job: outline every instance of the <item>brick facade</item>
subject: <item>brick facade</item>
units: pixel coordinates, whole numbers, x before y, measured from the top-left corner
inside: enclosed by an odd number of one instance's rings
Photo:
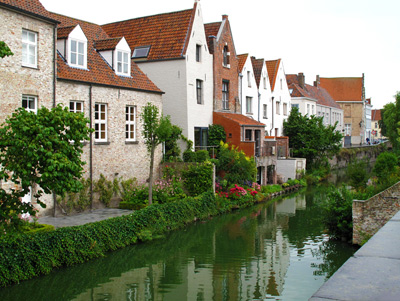
[[[207,36],[210,53],[212,53],[214,58],[213,64],[214,84],[214,111],[228,111],[234,113],[241,113],[241,106],[239,101],[238,86],[239,88],[238,77],[238,60],[234,44],[229,21],[228,16],[224,15],[222,23],[221,22],[222,31],[220,36]],[[223,105],[222,101],[223,95],[223,81],[229,82],[229,109],[227,110],[223,109]],[[224,49],[226,46],[229,53],[229,64],[224,65]],[[206,26],[206,35],[207,33],[207,24]]]

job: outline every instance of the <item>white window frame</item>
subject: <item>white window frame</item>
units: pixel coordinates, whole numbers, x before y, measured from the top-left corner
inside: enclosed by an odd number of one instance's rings
[[[251,87],[251,72],[249,71],[247,71],[247,77],[248,83],[248,87]]]
[[[283,115],[286,116],[287,116],[287,103],[283,103]]]
[[[263,104],[263,118],[268,119],[268,106],[267,104]]]
[[[37,68],[38,55],[37,48],[38,34],[35,32],[24,29],[22,31],[22,66],[28,67]],[[33,37],[35,41],[33,41],[28,37]],[[30,58],[33,58],[33,62],[31,62]]]
[[[71,100],[69,106],[69,111],[75,113],[83,113],[84,111],[84,105],[83,101],[81,101]]]
[[[202,45],[198,44],[196,44],[196,62],[201,62],[202,57],[201,56],[202,49]]]
[[[263,88],[266,89],[267,89],[267,85],[266,76],[263,76]]]
[[[203,81],[199,79],[196,79],[196,94],[197,104],[203,104]]]
[[[229,81],[223,81],[222,86],[222,98],[223,110],[229,110]]]
[[[38,104],[38,100],[37,96],[29,95],[22,95],[22,107],[29,112],[34,112],[36,115],[37,111]],[[26,101],[25,107],[24,105],[24,101]],[[33,104],[33,106],[30,105]]]
[[[116,61],[116,71],[115,69],[116,74],[121,75],[129,76],[130,74],[130,53],[125,51],[117,50]]]
[[[125,115],[125,121],[126,119],[125,126],[125,135],[126,141],[131,142],[135,141],[137,140],[136,131],[136,117],[137,107],[132,105],[128,105],[126,106]]]
[[[252,108],[252,97],[250,97],[246,96],[246,114],[251,114],[253,113]]]
[[[103,103],[96,103],[95,106],[95,116],[94,120],[95,130],[95,142],[107,142],[108,137],[107,114],[108,116],[107,104]],[[104,137],[102,137],[101,133],[104,133]],[[104,116],[102,116],[102,113],[104,113]]]
[[[352,124],[345,124],[344,127],[344,132],[345,136],[351,136],[351,130],[352,132],[351,125]]]
[[[276,115],[280,115],[280,103],[278,100],[276,103]]]
[[[68,61],[70,66],[78,68],[85,68],[86,70],[87,62],[87,41],[77,40],[79,39],[71,39],[73,38],[69,39],[69,59]],[[73,43],[76,43],[76,48],[74,52],[72,48]],[[76,62],[73,62],[73,58],[75,54],[75,58]],[[82,65],[80,62],[79,58],[82,58]],[[82,49],[80,49],[80,45],[82,45]]]

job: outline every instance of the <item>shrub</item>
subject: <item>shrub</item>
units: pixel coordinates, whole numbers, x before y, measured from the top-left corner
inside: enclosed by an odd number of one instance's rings
[[[206,150],[199,150],[195,152],[195,154],[196,162],[201,163],[202,163],[210,159],[209,152]]]
[[[331,236],[338,239],[344,239],[351,242],[353,230],[352,215],[352,204],[353,198],[351,192],[344,186],[339,189],[331,188],[327,196],[327,201],[323,205],[323,220]]]
[[[365,159],[363,160],[355,160],[348,165],[347,169],[347,173],[349,177],[350,181],[349,182],[350,185],[357,190],[365,190],[369,176],[367,172],[368,164],[367,160]]]
[[[277,184],[271,184],[273,185],[268,185],[262,186],[261,190],[263,194],[270,194],[278,192],[283,190],[281,185]]]
[[[213,170],[213,164],[209,162],[200,164],[199,163],[188,166],[188,169],[182,172],[183,181],[186,188],[190,195],[195,196],[200,194],[204,192],[212,190],[213,186],[213,180],[212,176]]]
[[[397,157],[394,153],[388,152],[382,152],[377,158],[373,171],[378,178],[378,183],[383,184],[390,182],[390,178],[396,173],[397,169],[398,161]]]

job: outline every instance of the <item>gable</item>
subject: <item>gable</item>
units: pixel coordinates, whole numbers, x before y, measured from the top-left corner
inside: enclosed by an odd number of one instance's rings
[[[270,83],[271,87],[271,90],[274,91],[275,85],[277,78],[278,73],[281,59],[276,60],[266,61],[266,65],[268,73]]]
[[[332,96],[335,101],[363,101],[363,78],[324,78],[320,77],[320,86],[326,89],[331,96]]]

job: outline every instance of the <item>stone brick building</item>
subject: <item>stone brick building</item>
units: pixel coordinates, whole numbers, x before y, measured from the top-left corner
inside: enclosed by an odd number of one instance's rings
[[[84,147],[83,160],[87,162],[85,169],[85,176],[96,181],[101,174],[112,181],[115,177],[130,178],[134,177],[143,182],[148,178],[149,168],[149,158],[141,133],[140,115],[143,107],[148,103],[154,104],[161,110],[163,93],[130,59],[131,51],[124,38],[110,38],[101,27],[95,24],[47,12],[39,1],[18,1],[0,0],[1,39],[7,43],[13,52],[13,56],[0,60],[0,84],[2,91],[0,98],[2,105],[0,117],[2,121],[16,109],[22,106],[31,111],[36,111],[38,107],[45,106],[49,108],[60,103],[70,108],[71,112],[83,112],[88,118],[95,131]],[[53,207],[54,201],[51,196],[46,196],[43,200],[47,205],[47,211]],[[155,159],[157,163],[161,161],[161,148],[158,148]]]

